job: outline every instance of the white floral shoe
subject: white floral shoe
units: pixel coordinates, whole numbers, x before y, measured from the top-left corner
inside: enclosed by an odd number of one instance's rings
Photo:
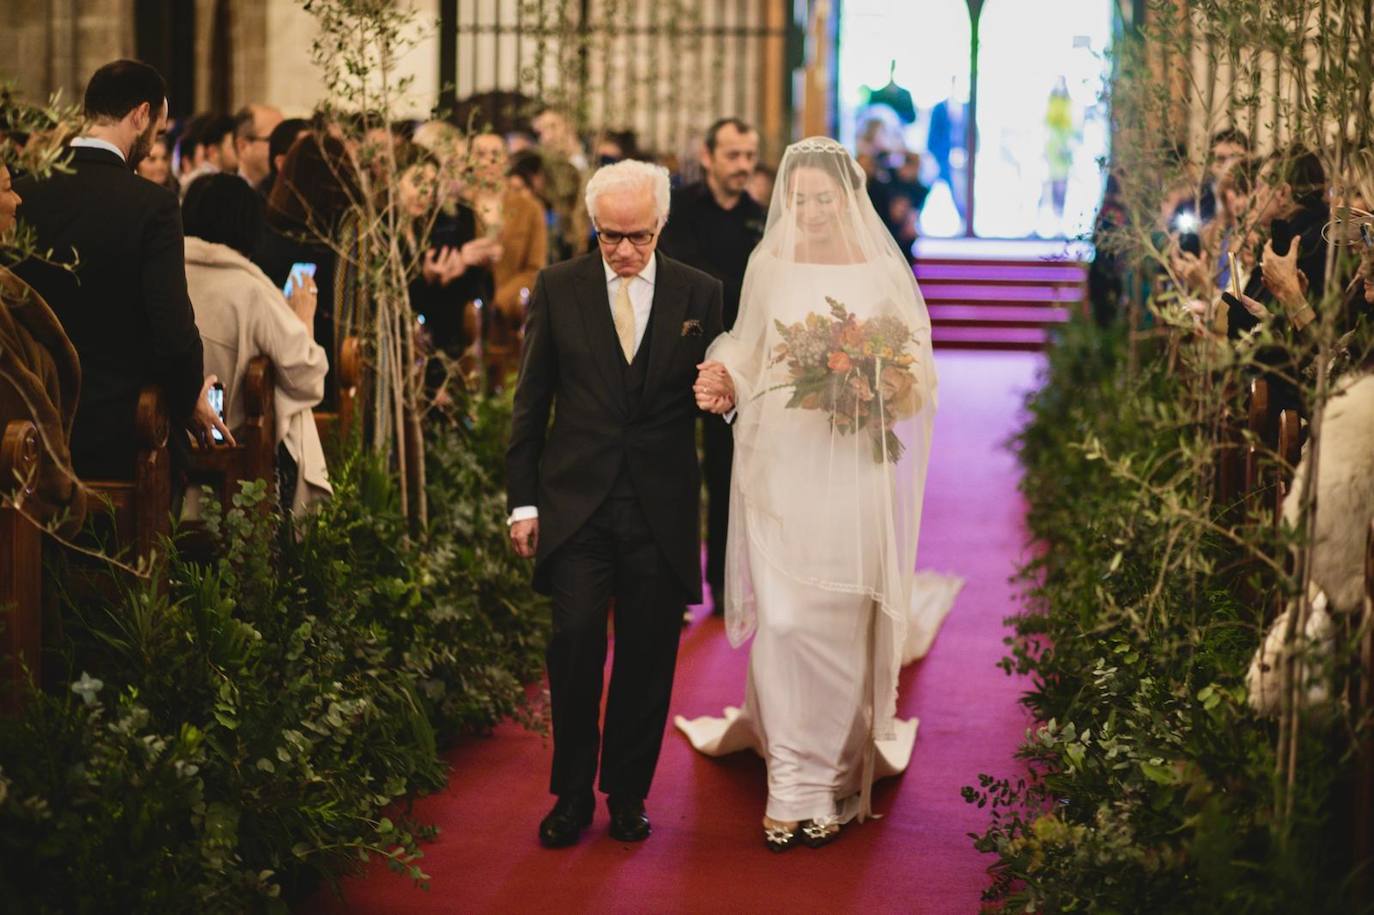
[[[789,828],[781,824],[771,825],[764,823],[763,830],[765,845],[772,852],[780,853],[789,850],[802,842],[803,838],[798,826]]]
[[[832,815],[809,820],[800,824],[801,841],[811,848],[819,848],[835,840],[841,831],[842,824],[838,817]]]

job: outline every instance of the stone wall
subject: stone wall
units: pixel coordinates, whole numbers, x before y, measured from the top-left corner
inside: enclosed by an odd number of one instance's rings
[[[37,102],[60,90],[66,100],[79,100],[90,73],[109,60],[132,55],[134,46],[133,0],[6,0],[3,26],[0,30],[0,79],[15,81],[22,96]]]
[[[87,78],[101,65],[116,58],[135,56],[134,0],[5,0],[4,27],[0,29],[0,79],[16,82],[23,97],[37,101],[60,89],[66,98],[79,100]],[[218,76],[230,80],[231,110],[248,101],[266,101],[277,105],[290,114],[306,114],[325,93],[321,76],[309,59],[316,32],[314,19],[302,9],[299,0],[233,0],[228,5],[231,40],[230,74]],[[415,77],[405,112],[423,116],[437,100],[439,84],[437,34],[438,0],[412,0],[427,39],[406,57],[401,74]],[[216,0],[194,0],[196,11],[196,108],[209,108],[215,82],[211,66]]]

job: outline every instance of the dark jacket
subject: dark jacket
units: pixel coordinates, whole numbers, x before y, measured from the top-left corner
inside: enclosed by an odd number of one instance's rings
[[[74,469],[84,478],[130,478],[135,450],[135,415],[140,388],[152,383],[162,386],[174,432],[184,426],[192,414],[203,381],[202,346],[187,292],[181,217],[176,194],[134,174],[117,155],[104,149],[74,148],[70,172],[56,172],[44,180],[25,178],[15,184],[23,200],[19,217],[35,229],[39,250],[50,249],[55,260],[71,263],[75,252],[75,272],[31,259],[14,268],[45,299],[62,324],[81,361],[83,381],[70,443]]]
[[[658,249],[671,257],[705,272],[721,281],[724,289],[723,322],[725,330],[732,329],[738,314],[744,277],[752,251],[762,239],[767,217],[765,209],[745,192],[732,210],[723,210],[717,203],[707,184],[702,181],[673,190],[669,220],[663,230]]]
[[[625,364],[614,328],[602,258],[597,251],[541,270],[535,284],[516,393],[507,462],[508,506],[537,505],[541,522],[534,586],[547,594],[546,560],[582,526],[611,491],[623,469],[628,474],[658,544],[692,603],[700,599],[699,473],[694,434],[697,412],[692,387],[707,347],[722,330],[722,285],[710,276],[659,254],[652,312],[644,343],[650,347],[642,394],[634,405],[625,388]],[[546,431],[551,410],[554,414],[552,429]]]

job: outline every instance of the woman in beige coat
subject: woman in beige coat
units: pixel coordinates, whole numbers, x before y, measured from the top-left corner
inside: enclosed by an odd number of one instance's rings
[[[204,347],[205,371],[224,380],[226,424],[232,429],[244,421],[241,383],[251,358],[265,354],[274,366],[276,435],[285,502],[289,496],[292,512],[298,512],[331,493],[324,454],[311,409],[323,398],[328,359],[324,349],[315,342],[312,332],[317,293],[313,278],[292,276],[293,291],[290,300],[249,259],[263,226],[262,204],[256,192],[237,175],[218,174],[199,177],[189,189],[183,205],[188,289]]]

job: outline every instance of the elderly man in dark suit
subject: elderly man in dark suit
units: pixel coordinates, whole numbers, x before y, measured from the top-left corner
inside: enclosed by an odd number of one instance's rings
[[[87,85],[83,104],[88,129],[72,142],[71,168],[42,179],[25,178],[15,184],[24,202],[18,216],[34,229],[39,250],[50,251],[54,263],[32,258],[14,269],[47,300],[78,353],[84,377],[70,442],[74,470],[84,478],[131,478],[135,453],[135,416],[140,389],[153,382],[162,386],[173,427],[186,426],[204,441],[215,427],[232,441],[205,394],[216,379],[203,377],[201,344],[186,286],[182,224],[176,194],[137,176],[133,169],[147,153],[166,119],[166,84],[155,69],[138,61],[119,60],[99,68]]]
[[[539,839],[548,848],[573,844],[592,819],[599,756],[601,790],[608,795],[611,837],[623,841],[642,841],[651,831],[643,806],[657,761],[668,711],[682,612],[700,596],[699,473],[693,432],[698,413],[692,390],[708,344],[722,331],[722,285],[717,279],[654,252],[669,209],[668,173],[659,166],[628,160],[600,169],[587,184],[586,202],[598,235],[598,251],[545,269],[536,280],[518,383],[507,465],[511,540],[519,555],[536,558],[535,586],[553,597],[553,632],[547,653],[553,720],[554,750],[551,790],[559,799],[540,827]],[[603,733],[598,729],[607,645],[607,614],[614,598],[616,644]]]

